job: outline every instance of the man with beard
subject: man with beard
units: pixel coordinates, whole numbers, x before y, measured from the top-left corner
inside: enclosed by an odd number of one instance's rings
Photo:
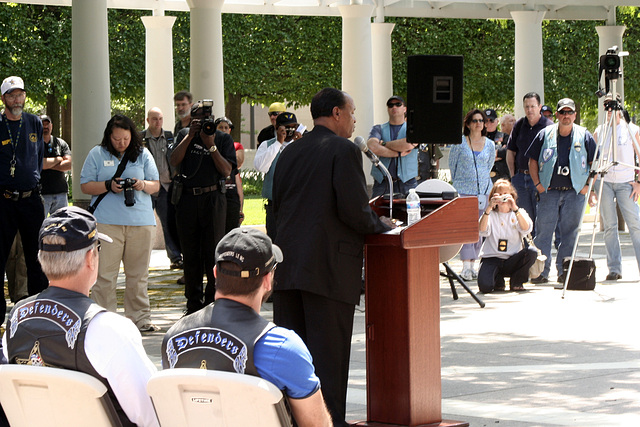
[[[38,246],[38,233],[44,218],[44,207],[40,196],[39,185],[44,153],[44,147],[41,120],[35,115],[23,112],[26,96],[23,79],[13,75],[3,81],[1,87],[1,98],[5,108],[0,118],[0,192],[2,196],[0,200],[0,277],[4,276],[7,259],[17,231],[20,230],[27,270],[29,296],[38,293],[48,286],[48,281],[37,260]],[[2,297],[3,303],[0,307],[0,323],[4,322],[6,311],[6,301]]]
[[[191,118],[190,114],[191,108],[193,104],[193,95],[189,92],[184,90],[177,92],[174,96],[174,100],[176,112],[178,119],[174,126],[174,130],[173,135],[177,136],[178,132],[189,125]]]
[[[67,143],[62,139],[52,135],[52,125],[50,117],[42,114],[41,118],[43,129],[43,139],[45,146],[43,165],[43,170],[41,175],[42,193],[45,210],[45,217],[59,209],[68,205],[68,187],[65,172],[70,170],[72,165],[71,160],[71,151]]]
[[[260,377],[274,383],[286,396],[298,426],[330,426],[331,422],[323,398],[319,379],[315,374],[310,353],[301,339],[295,332],[275,325],[259,315],[261,305],[271,293],[275,267],[284,259],[281,251],[266,234],[254,228],[234,228],[217,245],[215,253],[216,265],[214,271],[217,281],[215,301],[196,313],[182,318],[168,331],[163,340],[161,353],[163,369],[174,368],[202,368],[247,374]],[[241,350],[234,354],[222,352],[216,341],[204,339],[213,335],[221,337]],[[178,345],[183,342],[196,343],[188,346]]]

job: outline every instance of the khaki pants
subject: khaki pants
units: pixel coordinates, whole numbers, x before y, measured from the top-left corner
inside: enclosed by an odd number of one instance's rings
[[[98,223],[98,231],[107,235],[113,239],[113,243],[102,242],[101,251],[99,257],[99,264],[97,280],[91,291],[91,297],[96,303],[113,312],[117,311],[117,301],[116,292],[117,278],[121,260],[124,266],[125,278],[124,309],[125,316],[134,322],[138,328],[150,322],[150,305],[147,291],[148,277],[148,270],[153,241],[155,234],[155,226],[128,226],[104,224]]]

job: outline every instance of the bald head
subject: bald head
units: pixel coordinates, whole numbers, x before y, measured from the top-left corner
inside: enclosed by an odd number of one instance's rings
[[[147,117],[148,129],[154,137],[158,137],[162,131],[163,121],[163,115],[161,110],[157,107],[152,107],[148,112]]]

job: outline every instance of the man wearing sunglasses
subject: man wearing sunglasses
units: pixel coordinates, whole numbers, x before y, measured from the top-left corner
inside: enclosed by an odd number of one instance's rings
[[[282,113],[286,111],[285,105],[281,102],[275,102],[270,105],[268,112],[268,115],[271,123],[270,125],[262,129],[258,135],[257,139],[259,147],[262,142],[273,138],[276,136],[276,118]]]
[[[417,146],[406,141],[406,105],[400,96],[391,96],[387,102],[387,109],[390,121],[372,127],[367,144],[370,150],[379,157],[381,161],[389,171],[393,179],[393,193],[407,194],[410,189],[417,186],[416,176],[418,176],[418,151]],[[372,165],[371,171],[374,181],[372,192],[372,197],[390,193],[387,179],[376,166]]]
[[[556,224],[560,224],[561,241],[557,253],[556,262],[559,283],[564,281],[562,263],[565,257],[571,256],[585,207],[586,193],[588,191],[590,167],[596,150],[596,144],[590,132],[584,127],[574,124],[576,117],[576,110],[574,101],[568,98],[562,98],[557,105],[557,123],[546,127],[534,139],[526,154],[529,159],[529,171],[535,187],[539,194],[538,211],[536,221],[537,233],[534,242],[547,258],[543,273],[537,278],[532,279],[532,283],[547,283],[551,264],[551,243]]]
[[[68,186],[65,172],[71,170],[71,151],[67,143],[62,139],[52,135],[52,125],[51,118],[45,114],[40,116],[43,127],[43,139],[45,146],[43,165],[43,170],[41,174],[41,183],[42,187],[41,192],[44,201],[45,217],[54,212],[60,208],[68,205],[67,196],[68,190]]]

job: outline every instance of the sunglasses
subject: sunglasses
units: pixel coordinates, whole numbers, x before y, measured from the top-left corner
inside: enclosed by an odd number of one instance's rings
[[[278,116],[281,113],[279,112],[269,112],[268,115],[272,117]]]
[[[388,103],[387,106],[388,108],[399,107],[403,106],[404,105],[400,102],[391,102],[393,103]]]
[[[575,113],[574,111],[568,110],[562,110],[557,112],[559,113],[557,114],[564,115],[571,115]]]
[[[97,245],[96,247],[98,252],[100,252],[101,248],[101,242],[99,241],[98,240]]]
[[[486,121],[482,119],[473,119],[469,122],[474,123],[483,123]]]

